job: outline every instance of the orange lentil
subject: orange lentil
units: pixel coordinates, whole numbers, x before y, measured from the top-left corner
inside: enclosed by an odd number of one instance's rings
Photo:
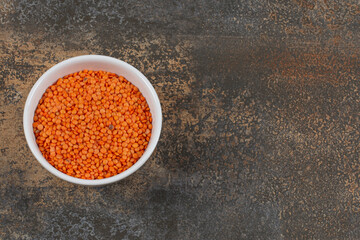
[[[38,146],[43,155],[49,163],[60,171],[71,176],[84,179],[101,179],[113,176],[124,171],[132,166],[143,154],[151,137],[152,117],[147,102],[138,89],[123,77],[112,73],[101,71],[85,70],[59,78],[57,82],[48,88],[42,97],[35,111],[33,128]]]

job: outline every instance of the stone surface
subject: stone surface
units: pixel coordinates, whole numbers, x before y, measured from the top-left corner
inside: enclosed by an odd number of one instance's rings
[[[358,0],[336,1],[321,0],[267,1],[246,0],[234,1],[68,1],[17,1],[1,0],[0,5],[0,209],[0,239],[313,239],[360,239],[360,182],[359,139],[360,5]],[[56,63],[71,57],[84,54],[102,54],[121,59],[135,66],[149,78],[159,95],[163,109],[163,131],[157,149],[147,163],[137,172],[125,180],[109,186],[92,188],[72,185],[53,176],[40,166],[27,147],[22,128],[22,114],[27,95],[39,76]]]

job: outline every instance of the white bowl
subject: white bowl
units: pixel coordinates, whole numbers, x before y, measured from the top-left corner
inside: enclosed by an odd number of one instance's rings
[[[75,184],[94,186],[103,185],[113,183],[129,176],[141,167],[148,159],[154,150],[159,139],[162,125],[162,113],[159,99],[153,87],[146,77],[142,73],[132,66],[120,60],[111,57],[98,55],[85,55],[68,59],[55,65],[42,75],[34,85],[29,94],[26,101],[24,110],[23,123],[26,140],[33,154],[43,167],[56,176],[62,179]],[[101,70],[115,73],[124,77],[138,88],[146,99],[152,115],[152,124],[153,126],[149,143],[143,155],[132,167],[121,173],[108,178],[96,180],[87,180],[73,177],[63,173],[52,166],[43,156],[38,147],[32,127],[34,114],[39,101],[47,88],[56,82],[60,78],[66,75],[83,70],[83,69],[96,70]]]

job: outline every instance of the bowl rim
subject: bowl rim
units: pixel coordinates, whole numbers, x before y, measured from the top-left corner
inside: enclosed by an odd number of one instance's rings
[[[162,111],[160,101],[154,88],[148,79],[137,69],[131,65],[121,60],[112,57],[101,55],[82,55],[67,59],[56,64],[49,69],[43,74],[40,77],[33,86],[27,97],[24,108],[23,117],[23,125],[25,137],[30,150],[37,160],[44,168],[57,177],[71,183],[89,186],[97,186],[109,184],[116,182],[129,176],[139,169],[149,158],[157,145],[160,136],[162,125]],[[33,129],[32,125],[33,119],[31,119],[30,105],[33,101],[37,88],[42,85],[48,76],[54,71],[60,69],[76,62],[82,62],[89,60],[95,60],[120,65],[123,67],[127,68],[134,73],[143,81],[148,89],[156,107],[159,111],[155,120],[158,127],[154,127],[151,136],[154,144],[148,145],[144,153],[136,163],[128,169],[114,176],[108,178],[91,180],[82,179],[70,176],[58,170],[47,161],[42,154],[36,151],[38,147],[33,137]],[[27,124],[31,121],[31,124]]]

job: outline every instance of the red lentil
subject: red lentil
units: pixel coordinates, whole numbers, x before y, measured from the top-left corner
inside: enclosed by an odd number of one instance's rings
[[[152,117],[147,102],[138,89],[123,77],[110,72],[100,71],[84,70],[63,77],[47,89],[40,101],[35,112],[33,127],[37,143],[41,152],[50,164],[60,171],[71,176],[84,179],[101,179],[113,176],[122,172],[131,167],[143,154],[151,137]]]

